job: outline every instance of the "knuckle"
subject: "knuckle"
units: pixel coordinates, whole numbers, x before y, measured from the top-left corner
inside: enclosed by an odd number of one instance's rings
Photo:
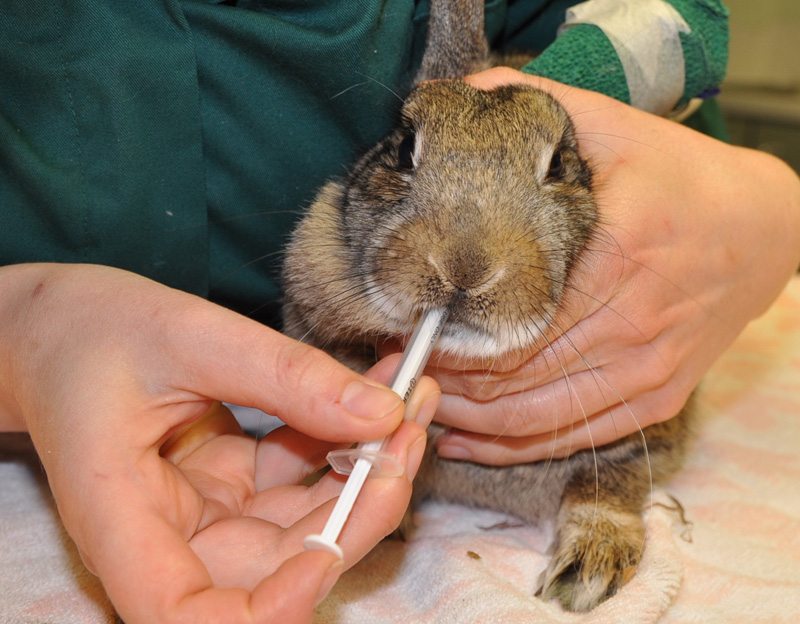
[[[646,412],[647,424],[654,424],[666,421],[677,415],[686,404],[691,393],[691,390],[686,392],[675,384],[668,382],[650,393],[646,402]]]
[[[330,357],[318,350],[302,343],[287,339],[276,346],[270,359],[270,369],[265,378],[271,378],[276,388],[285,396],[295,400],[302,400],[314,403],[334,403],[338,398],[339,392],[330,389],[333,384],[329,383],[335,371]]]
[[[541,426],[540,420],[536,416],[536,410],[528,403],[526,393],[515,395],[506,396],[503,401],[495,416],[497,435],[517,437],[536,433]]]
[[[324,355],[312,347],[296,341],[282,341],[273,352],[274,377],[285,386],[290,388],[302,385],[310,378],[316,377],[324,366]]]

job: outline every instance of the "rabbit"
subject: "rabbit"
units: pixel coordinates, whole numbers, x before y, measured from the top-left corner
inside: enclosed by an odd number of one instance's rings
[[[592,172],[579,153],[571,121],[553,96],[526,86],[504,86],[491,91],[479,91],[458,79],[491,63],[483,30],[483,0],[432,0],[426,51],[414,87],[404,103],[398,128],[364,154],[344,178],[327,182],[300,221],[289,242],[284,267],[284,332],[331,352],[343,362],[362,371],[376,360],[375,345],[379,339],[406,336],[426,309],[447,305],[451,313],[438,343],[440,350],[469,357],[495,357],[513,349],[537,349],[563,298],[573,268],[598,231],[598,215],[592,192]],[[544,599],[557,598],[566,609],[586,612],[615,593],[629,579],[641,557],[644,539],[641,510],[654,482],[663,481],[679,469],[687,442],[691,410],[687,405],[676,417],[612,444],[553,461],[498,467],[439,458],[430,443],[415,483],[414,501],[431,498],[496,509],[531,523],[555,522],[557,542],[539,592]],[[434,423],[430,430],[431,442],[442,429]]]

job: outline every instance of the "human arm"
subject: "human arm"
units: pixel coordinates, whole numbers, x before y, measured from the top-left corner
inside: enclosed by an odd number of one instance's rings
[[[21,265],[0,268],[0,397],[2,430],[28,429],[40,456],[65,525],[90,569],[97,573],[126,622],[167,622],[190,616],[201,622],[225,612],[227,621],[309,621],[317,598],[323,596],[343,569],[330,554],[302,551],[303,536],[321,529],[341,488],[341,478],[329,474],[308,489],[296,483],[322,465],[326,451],[334,446],[387,435],[397,428],[403,415],[402,401],[381,384],[352,373],[321,353],[205,301],[115,269],[83,265]],[[390,450],[408,470],[401,478],[369,480],[341,539],[347,568],[398,524],[410,496],[410,482],[424,446],[424,426],[432,414],[439,390],[426,378],[407,408],[421,423],[403,423],[392,438]],[[250,405],[278,415],[294,427],[280,429],[259,442],[245,436],[219,400]],[[379,382],[387,382],[395,360],[381,363],[369,374]]]
[[[557,316],[546,347],[538,353],[516,353],[491,363],[441,360],[428,368],[442,385],[443,395],[437,420],[454,428],[436,442],[441,455],[495,464],[509,464],[562,456],[590,446],[607,443],[674,415],[707,370],[749,321],[765,311],[800,263],[800,182],[786,164],[766,154],[728,145],[600,95],[504,69],[494,69],[467,79],[480,88],[519,81],[547,89],[565,105],[575,124],[581,152],[592,166],[601,227],[584,258],[576,265],[564,307]]]

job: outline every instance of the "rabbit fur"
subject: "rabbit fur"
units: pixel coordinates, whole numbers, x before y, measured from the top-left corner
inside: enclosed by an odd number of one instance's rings
[[[491,64],[483,26],[483,2],[467,0],[432,0],[426,52],[412,91],[405,101],[397,128],[365,154],[344,178],[326,183],[292,235],[285,262],[285,332],[331,352],[348,365],[363,371],[374,362],[377,339],[408,335],[425,309],[447,305],[451,312],[438,348],[462,356],[490,358],[514,349],[545,347],[541,339],[563,298],[572,270],[598,230],[597,210],[592,193],[592,171],[580,156],[571,120],[553,97],[528,86],[508,86],[481,92],[458,79]],[[614,594],[634,572],[645,542],[641,511],[653,484],[664,480],[678,469],[683,458],[691,410],[687,407],[676,417],[604,447],[574,453],[566,459],[502,467],[440,459],[430,444],[415,484],[415,502],[427,497],[501,510],[530,523],[555,522],[557,541],[539,593],[546,599],[556,598],[569,610],[586,611]],[[433,424],[430,439],[442,429]]]

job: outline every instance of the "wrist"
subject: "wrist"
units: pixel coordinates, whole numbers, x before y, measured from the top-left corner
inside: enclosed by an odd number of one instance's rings
[[[800,178],[784,161],[765,153],[749,151],[748,170],[752,176],[751,189],[765,198],[759,203],[752,202],[751,210],[757,211],[755,219],[750,222],[751,230],[761,234],[761,239],[753,244],[752,264],[756,271],[752,283],[760,281],[770,290],[754,317],[764,313],[783,289],[786,283],[800,269]],[[766,277],[771,274],[775,276],[771,283]]]
[[[38,264],[20,264],[0,267],[0,431],[27,431],[28,429],[20,399],[24,383],[23,377],[24,363],[31,355],[30,337],[26,320],[30,313],[31,305],[37,294],[37,287],[43,283],[48,270],[48,265]]]

